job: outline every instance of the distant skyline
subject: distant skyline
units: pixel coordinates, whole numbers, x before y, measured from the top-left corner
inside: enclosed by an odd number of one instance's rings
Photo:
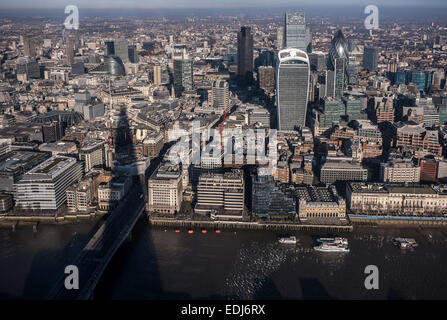
[[[391,7],[447,7],[447,1],[443,0],[395,0],[391,1],[387,0],[305,0],[298,1],[286,0],[276,0],[273,2],[270,0],[218,0],[211,1],[203,0],[105,0],[73,0],[69,1],[51,0],[42,0],[38,1],[32,0],[17,0],[0,3],[0,8],[7,9],[52,9],[63,8],[67,5],[72,4],[85,9],[98,9],[102,8],[113,9],[119,8],[128,9],[138,8],[153,9],[164,9],[199,8],[207,9],[212,8],[244,8],[281,7],[288,6],[292,7],[309,6],[362,6],[373,5]]]

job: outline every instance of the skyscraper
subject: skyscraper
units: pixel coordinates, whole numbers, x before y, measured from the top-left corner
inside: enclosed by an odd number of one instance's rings
[[[307,43],[305,13],[303,12],[299,12],[295,13],[285,13],[285,30],[284,35],[285,33],[285,48],[294,48],[306,51],[307,47]]]
[[[73,37],[68,37],[67,41],[66,48],[67,64],[71,66],[73,64],[74,60],[75,41],[75,38]]]
[[[122,38],[114,41],[114,45],[115,55],[119,57],[122,61],[124,63],[128,63],[129,61],[129,57],[128,42],[126,39]]]
[[[284,27],[278,27],[277,34],[276,46],[278,50],[280,50],[284,48]]]
[[[278,130],[294,130],[296,126],[305,127],[308,97],[310,69],[309,64],[309,60],[306,52],[298,49],[289,48],[279,51],[278,55],[276,71],[276,82],[277,88],[276,93],[278,113]]]
[[[339,65],[338,66],[338,70],[344,73],[343,80],[343,86],[347,85],[348,81],[348,66],[349,58],[348,43],[345,38],[341,30],[338,30],[331,42],[331,46],[328,59],[328,70],[336,71],[336,59],[343,59],[338,61]]]
[[[363,57],[363,67],[369,71],[373,72],[376,71],[378,62],[378,49],[375,47],[365,47]]]
[[[238,65],[238,75],[242,78],[247,82],[251,82],[253,71],[253,35],[250,27],[243,26],[238,34],[238,49],[237,53]]]
[[[120,58],[116,56],[110,55],[111,56],[106,56],[104,59],[104,63],[105,71],[114,76],[118,76],[125,75],[125,69],[123,63]]]
[[[184,90],[189,91],[193,90],[194,86],[193,73],[193,64],[192,60],[181,57],[183,58],[178,58],[174,60],[174,88],[177,96],[181,95]]]
[[[129,61],[132,63],[138,63],[138,54],[135,45],[129,45],[128,48],[128,53]]]
[[[108,56],[113,55],[115,54],[114,43],[113,41],[106,41],[105,43],[104,52],[104,56]]]
[[[228,82],[224,80],[217,80],[213,82],[213,83],[211,91],[209,94],[209,103],[211,106],[216,108],[220,108],[224,110],[228,110],[229,104],[229,89]]]
[[[23,42],[24,56],[35,57],[35,45],[33,39],[27,37],[23,37]]]

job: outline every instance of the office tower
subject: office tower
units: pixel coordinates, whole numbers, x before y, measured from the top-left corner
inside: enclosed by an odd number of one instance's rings
[[[120,76],[125,75],[125,69],[122,61],[119,57],[115,56],[107,56],[105,57],[104,58],[104,65],[105,71],[114,76]]]
[[[35,45],[33,39],[27,37],[23,37],[23,42],[24,56],[28,56],[34,58],[35,56]]]
[[[232,47],[228,46],[227,49],[227,57],[228,65],[232,65],[237,63],[237,49],[236,49]]]
[[[365,47],[363,55],[363,67],[368,70],[368,71],[373,72],[377,70],[378,58],[378,49],[375,47]]]
[[[342,81],[343,87],[337,89],[338,91],[343,90],[344,86],[348,85],[348,66],[349,58],[348,43],[345,38],[341,30],[338,30],[331,42],[331,46],[328,59],[328,69],[340,74],[336,74],[336,83]]]
[[[86,173],[93,168],[102,168],[105,163],[105,156],[104,152],[105,150],[104,146],[105,142],[100,140],[92,140],[94,141],[89,141],[82,146],[79,151],[79,160],[84,162],[84,169]]]
[[[129,53],[128,42],[126,39],[122,38],[114,41],[114,46],[115,56],[119,57],[122,61],[124,63],[128,63],[129,61]]]
[[[306,51],[309,53],[313,52],[312,51],[312,35],[310,27],[306,27]]]
[[[238,48],[237,52],[238,64],[238,74],[246,83],[250,83],[252,79],[253,69],[253,35],[250,27],[243,26],[237,36],[238,40]]]
[[[323,128],[329,128],[334,125],[338,125],[342,122],[345,115],[345,105],[341,99],[335,99],[331,97],[323,99],[323,103],[321,107],[322,111],[318,116],[319,126]]]
[[[363,168],[363,167],[360,163],[336,160],[325,162],[321,168],[320,175],[320,179],[322,183],[332,184],[337,181],[366,181],[368,177],[368,169]]]
[[[255,69],[259,68],[261,66],[274,66],[275,64],[275,54],[273,51],[269,50],[263,50],[255,60]]]
[[[182,199],[182,194],[183,190],[182,183],[182,165],[173,165],[169,163],[162,162],[148,180],[148,212],[151,213],[155,212],[160,214],[173,215],[180,210]]]
[[[153,84],[158,85],[160,85],[162,82],[162,69],[160,65],[155,65],[154,67],[153,65],[152,78]]]
[[[106,56],[115,55],[115,51],[114,42],[112,41],[107,41],[105,42],[104,51],[104,56]]]
[[[259,87],[265,90],[265,92],[273,92],[275,83],[275,71],[274,67],[270,66],[262,66],[258,68],[258,75]]]
[[[253,216],[262,217],[266,217],[273,216],[280,217],[295,216],[296,212],[296,208],[295,195],[287,192],[281,188],[280,184],[276,183],[271,175],[263,175],[259,173],[259,168],[251,175],[251,203]]]
[[[284,47],[284,27],[278,27],[277,31],[277,35],[276,46],[277,50],[282,50]]]
[[[181,57],[183,58],[178,58],[174,60],[174,88],[177,96],[180,96],[183,91],[190,91],[194,89],[193,68],[193,64],[192,60]]]
[[[287,48],[282,50],[278,53],[278,57],[276,71],[276,83],[277,87],[276,94],[278,113],[278,130],[294,130],[296,126],[304,127],[306,122],[306,116],[308,97],[310,69],[308,56],[306,52],[298,49]]]
[[[313,53],[309,53],[308,55],[310,63],[311,69],[317,71],[323,71],[326,67],[326,57],[324,53],[322,52],[315,52]]]
[[[429,89],[432,81],[432,73],[428,71],[422,71],[414,70],[412,71],[411,72],[411,79],[410,81],[418,86],[418,90],[421,92],[426,91],[424,92],[428,92]]]
[[[68,37],[66,45],[66,52],[67,60],[67,64],[71,66],[73,64],[74,60],[75,41],[75,38],[73,37]]]
[[[75,94],[75,102],[74,111],[81,113],[84,117],[84,120],[92,120],[98,117],[103,116],[105,112],[105,108],[104,104],[100,101],[96,99],[91,99],[90,93],[87,92],[83,93],[79,93]]]
[[[295,13],[286,13],[285,16],[285,33],[284,31],[285,48],[293,48],[305,51],[306,53],[307,49],[306,24],[305,13],[301,12]]]
[[[213,173],[209,174],[202,174],[199,178],[199,182],[197,188],[197,202],[194,210],[195,213],[205,215],[212,214],[221,219],[241,219],[244,211],[244,192],[245,194],[243,172],[240,170],[231,170],[233,171],[222,174]]]
[[[345,72],[345,66],[346,66],[344,58],[336,58],[333,64],[333,69],[328,69],[326,73],[327,95],[328,97],[341,98],[343,95],[344,89],[346,84],[345,80],[347,76],[347,72]]]
[[[128,48],[128,53],[129,61],[132,63],[138,63],[138,54],[135,45],[129,45]]]
[[[27,80],[28,79],[39,79],[40,77],[40,69],[39,65],[36,60],[29,58],[31,57],[20,57],[17,61],[17,69],[16,71],[17,75],[26,75]]]
[[[223,80],[217,80],[213,82],[213,83],[211,91],[208,96],[210,106],[228,111],[229,107],[229,86],[227,81]]]
[[[16,204],[19,208],[33,210],[58,210],[66,200],[66,191],[70,185],[80,180],[82,176],[82,166],[75,158],[60,156],[55,156],[50,158],[23,175],[21,180],[14,184],[14,196]]]

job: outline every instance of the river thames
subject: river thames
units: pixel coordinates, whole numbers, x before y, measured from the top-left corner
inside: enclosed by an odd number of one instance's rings
[[[210,230],[205,235],[198,230],[193,234],[188,234],[185,229],[176,234],[173,229],[150,228],[146,220],[140,219],[135,228],[131,241],[125,242],[109,264],[95,291],[94,299],[108,299],[447,299],[447,278],[444,273],[447,262],[447,228],[355,227],[352,233],[347,234],[350,247],[350,253],[322,253],[313,251],[316,237],[328,235],[305,232],[292,233],[300,240],[296,245],[278,244],[276,232],[223,230],[219,235]],[[65,267],[88,240],[88,236],[94,229],[94,223],[73,225],[41,225],[35,234],[30,226],[21,226],[15,231],[5,227],[0,229],[0,298],[5,299],[44,299]],[[364,272],[366,265],[376,265],[379,270],[379,290],[365,290],[364,281],[367,276]],[[419,245],[414,251],[401,250],[393,245],[391,239],[398,236],[415,238]]]

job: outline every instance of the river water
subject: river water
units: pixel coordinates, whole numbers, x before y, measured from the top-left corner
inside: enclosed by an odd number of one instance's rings
[[[209,230],[205,235],[198,230],[193,234],[188,234],[185,229],[176,234],[173,229],[150,228],[146,220],[140,218],[134,230],[132,240],[124,243],[112,260],[98,285],[94,295],[95,299],[447,299],[447,278],[444,273],[447,262],[447,229],[435,228],[355,227],[354,232],[348,234],[350,253],[320,253],[312,250],[316,237],[327,234],[295,233],[300,242],[295,245],[278,244],[275,232],[222,230],[220,235]],[[37,233],[33,233],[31,226],[20,227],[14,232],[8,228],[0,228],[0,298],[5,299],[43,299],[59,274],[88,239],[88,234],[93,230],[94,224],[75,225],[41,225]],[[366,276],[364,272],[366,265],[376,265],[379,270],[379,290],[366,290],[364,284]],[[392,245],[391,239],[398,236],[414,237],[420,245],[413,251],[401,250]]]

